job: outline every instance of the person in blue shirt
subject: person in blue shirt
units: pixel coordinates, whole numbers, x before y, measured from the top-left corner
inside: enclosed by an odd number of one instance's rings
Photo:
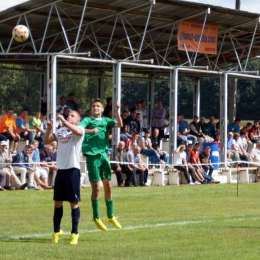
[[[240,131],[240,127],[239,125],[241,121],[240,118],[236,118],[233,123],[228,124],[228,132],[239,133]]]

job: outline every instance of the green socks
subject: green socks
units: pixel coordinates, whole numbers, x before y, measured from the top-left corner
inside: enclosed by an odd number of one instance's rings
[[[99,219],[100,217],[99,208],[99,204],[98,200],[92,200],[92,204],[93,214],[93,218],[95,219]]]
[[[106,200],[107,215],[108,218],[113,218],[114,214],[114,209],[113,200]]]

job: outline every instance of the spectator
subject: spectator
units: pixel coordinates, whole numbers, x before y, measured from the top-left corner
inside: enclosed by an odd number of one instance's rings
[[[166,163],[167,165],[169,160],[167,153],[165,151],[161,151],[161,140],[159,136],[159,130],[158,128],[154,128],[154,130],[150,139],[151,141],[152,147],[155,151],[156,150],[160,157],[160,160]]]
[[[44,114],[40,114],[40,127],[38,127],[37,131],[38,131],[34,139],[38,141],[39,143],[39,149],[44,149],[45,145],[43,142],[43,140],[46,130],[47,126],[46,115]],[[39,124],[38,120],[37,123],[38,124]]]
[[[112,111],[112,97],[107,97],[106,100],[106,106],[104,108],[103,116],[108,117],[109,117],[109,112]]]
[[[132,138],[132,137],[129,132],[129,130],[130,130],[128,125],[124,125],[123,128],[123,130],[120,135],[120,140],[122,141],[126,141],[124,140],[128,138]]]
[[[141,107],[141,102],[136,102],[135,108],[136,110],[136,114],[137,112],[136,118],[139,123],[139,128],[138,132],[142,132],[143,130],[142,131],[143,127],[143,117]]]
[[[228,157],[229,161],[231,156],[232,161],[234,161],[234,163],[232,163],[233,168],[234,167],[237,167],[237,162],[240,161],[240,157],[238,151],[236,150],[231,149],[233,141],[233,136],[234,136],[233,132],[229,132],[228,134],[227,143],[227,147]]]
[[[178,170],[183,172],[186,180],[189,185],[193,185],[196,184],[196,179],[194,173],[194,172],[190,166],[189,168],[186,160],[185,145],[184,143],[181,143],[179,147],[175,150],[174,159],[174,168],[178,169]],[[188,175],[188,171],[189,172],[192,179],[192,182],[190,179]],[[198,182],[197,183],[198,185]]]
[[[35,138],[40,138],[42,133],[44,133],[44,130],[41,128],[42,124],[41,117],[41,113],[40,111],[36,111],[34,115],[30,120],[29,122],[30,126],[30,129],[33,129],[36,133]]]
[[[91,109],[88,109],[86,113],[86,117],[91,117]]]
[[[29,140],[29,144],[31,144],[34,138],[34,135],[36,131],[35,129],[30,129],[29,124],[28,114],[28,110],[27,109],[23,109],[21,114],[20,116],[16,118],[16,124],[17,128],[16,130],[20,137],[26,140]]]
[[[137,147],[134,148],[134,161],[130,162],[133,163],[132,166],[135,170],[136,170],[133,175],[133,185],[136,186],[137,186],[136,178],[136,174],[139,173],[140,175],[140,186],[147,186],[146,182],[147,184],[148,171],[144,165],[140,152],[141,148],[137,146]]]
[[[141,103],[141,107],[140,112],[141,110],[143,121],[142,130],[144,133],[147,129],[148,131],[148,126],[147,113],[146,106],[146,102],[145,100],[141,100],[140,103]]]
[[[232,141],[231,150],[236,151],[239,153],[240,160],[244,161],[248,161],[248,159],[246,154],[241,146],[241,144],[239,139],[239,135],[240,134],[236,133],[235,132],[234,137]],[[244,163],[241,163],[240,166],[243,166]]]
[[[218,151],[222,150],[221,149],[220,137],[220,133],[217,133],[215,137],[214,142],[218,144]]]
[[[185,119],[184,121],[184,116],[181,114],[179,114],[178,117],[178,127],[179,131],[177,132],[179,132],[181,136],[185,136],[188,139],[186,140],[191,140],[194,147],[197,142],[197,140],[196,136],[190,134],[190,128],[188,123]]]
[[[210,156],[211,148],[208,146],[206,146],[203,152],[200,153],[200,160],[203,164],[202,167],[204,170],[205,174],[209,177],[210,177],[210,183],[221,183],[218,181],[214,180],[214,178],[212,176],[214,170],[214,166],[212,165]]]
[[[76,96],[72,93],[70,93],[68,97],[68,101],[67,99],[66,104],[69,108],[70,107],[71,110],[75,110],[76,111],[79,106],[76,100]]]
[[[131,114],[129,112],[129,108],[127,104],[123,104],[122,109],[123,111],[127,111],[128,115]]]
[[[205,122],[205,117],[200,117],[200,121],[199,124],[200,122],[201,131],[202,131],[205,142],[213,142],[214,140],[214,138],[210,137],[209,134],[209,127],[208,129],[209,125],[206,123]]]
[[[256,147],[252,149],[249,155],[249,160],[250,162],[254,162],[258,164],[259,164],[260,162],[260,141],[259,139],[256,143]],[[256,165],[258,166],[260,165]]]
[[[138,126],[136,118],[136,112],[135,110],[131,110],[131,112],[129,116],[128,117],[128,124],[130,129],[129,133],[132,134],[132,133],[137,131]]]
[[[141,129],[142,129],[141,112],[140,114],[139,112],[137,113],[136,114],[137,128],[138,129],[136,129],[139,134],[141,135],[142,133]]]
[[[78,107],[76,111],[77,111],[80,116],[80,122],[83,118],[83,109],[80,107]]]
[[[69,107],[66,105],[66,98],[65,96],[61,96],[59,100],[59,103],[56,107],[56,111],[60,113],[61,114],[63,114],[64,110],[65,107]]]
[[[190,130],[190,134],[196,137],[197,138],[197,142],[200,143],[200,148],[202,148],[202,143],[203,145],[205,135],[202,132],[201,128],[201,124],[198,122],[199,118],[196,114],[193,118],[193,121],[189,124]]]
[[[63,114],[62,114],[65,120],[67,120],[68,116],[71,111],[71,108],[69,107],[65,107],[63,111]],[[59,124],[62,126],[62,123]]]
[[[128,116],[129,118],[128,112],[124,110],[122,113],[121,117],[122,119],[123,127],[119,130],[121,130],[121,134],[123,132],[124,128],[125,125],[129,125],[129,120]]]
[[[239,133],[240,131],[240,127],[239,125],[241,120],[238,118],[236,118],[233,123],[228,124],[228,132]]]
[[[20,139],[20,136],[17,132],[16,128],[16,123],[14,117],[13,118],[14,112],[12,108],[9,108],[6,113],[2,118],[0,124],[0,134],[6,137],[9,141],[9,148],[11,152],[11,153],[15,154],[17,153],[18,143]],[[13,151],[12,149],[11,151],[13,142],[14,142],[14,146]]]
[[[115,171],[117,179],[118,185],[119,187],[123,187],[123,186],[127,187],[131,186],[131,184],[133,172],[130,168],[129,164],[120,164],[120,162],[125,163],[129,162],[128,161],[127,152],[128,151],[124,150],[125,146],[125,143],[121,141],[122,142],[119,142],[117,150],[115,152],[115,156],[114,158],[116,162],[112,169]],[[126,180],[125,181],[125,185],[123,182],[123,174],[126,174],[127,176]]]
[[[217,135],[216,123],[214,123],[215,118],[214,116],[210,116],[209,118],[209,122],[207,124],[208,136],[214,139],[215,139],[216,133]]]
[[[165,108],[164,108],[161,100],[158,100],[157,103],[157,107],[154,108],[152,112],[152,132],[154,128],[158,128],[159,130],[159,134],[160,138],[164,138],[164,125],[165,127],[164,121],[166,113],[166,112]]]
[[[249,137],[252,143],[256,143],[260,138],[259,123],[259,122],[260,121],[256,120],[255,119],[254,124],[251,129],[249,133]]]
[[[11,187],[15,187],[15,189],[24,189],[27,187],[27,183],[22,184],[20,180],[17,176],[13,170],[13,168],[11,165],[12,159],[11,155],[8,151],[7,146],[7,141],[1,141],[0,158],[0,170],[4,171],[6,174],[6,182],[3,187],[6,189],[11,190]]]
[[[0,169],[0,191],[5,191],[4,186],[6,182],[6,172],[5,172]]]
[[[153,165],[161,163],[165,163],[164,162],[160,160],[160,156],[159,155],[156,151],[157,150],[153,149],[152,144],[150,138],[150,131],[146,129],[145,136],[141,138],[141,144],[140,142],[141,150],[140,154],[147,156]]]
[[[20,174],[21,176],[21,183],[26,183],[26,174],[28,173],[29,184],[28,189],[32,189],[37,190],[39,189],[34,185],[34,175],[36,170],[36,166],[31,164],[30,161],[30,154],[32,153],[32,149],[30,145],[26,145],[24,148],[24,150],[16,154],[13,158],[13,169],[17,176],[17,174]]]
[[[45,94],[43,100],[43,102],[41,102],[41,113],[46,114],[47,114],[47,94]]]
[[[49,186],[54,186],[54,183],[56,175],[58,169],[55,163],[56,158],[54,153],[53,152],[53,146],[51,145],[47,145],[44,150],[40,152],[40,157],[41,167],[47,169],[49,178]]]

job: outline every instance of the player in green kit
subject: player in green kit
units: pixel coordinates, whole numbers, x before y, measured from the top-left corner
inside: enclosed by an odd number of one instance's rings
[[[86,156],[86,160],[89,178],[91,183],[92,191],[91,197],[93,213],[93,221],[99,229],[106,231],[107,229],[106,225],[102,222],[100,218],[98,197],[100,188],[100,179],[102,180],[105,194],[105,199],[107,211],[107,215],[106,222],[113,224],[117,228],[121,229],[121,226],[114,215],[114,208],[112,196],[111,173],[111,169],[107,154],[108,150],[108,141],[109,131],[114,127],[122,127],[122,120],[119,113],[119,104],[117,101],[115,107],[116,120],[106,117],[102,117],[102,115],[104,108],[102,100],[97,98],[92,101],[91,117],[88,117],[82,120],[79,125],[85,127],[85,136],[82,147],[82,153]]]

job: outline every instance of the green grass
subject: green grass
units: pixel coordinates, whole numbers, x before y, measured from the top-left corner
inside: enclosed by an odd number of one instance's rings
[[[259,213],[259,184],[239,184],[239,197],[237,197],[237,187],[234,183],[224,185],[207,185],[193,186],[183,185],[179,186],[124,188],[114,188],[113,192],[115,203],[115,213],[124,229],[116,230],[109,225],[107,232],[99,231],[91,221],[92,211],[90,205],[90,188],[81,190],[81,219],[79,227],[80,236],[78,245],[69,245],[69,235],[71,226],[70,217],[70,211],[68,203],[64,203],[64,215],[62,221],[62,228],[65,233],[58,244],[51,244],[53,207],[52,198],[52,191],[11,191],[1,192],[0,231],[0,245],[1,259],[136,259],[221,259],[259,259],[260,218]],[[100,199],[100,208],[102,219],[105,220],[105,208],[102,189]]]

